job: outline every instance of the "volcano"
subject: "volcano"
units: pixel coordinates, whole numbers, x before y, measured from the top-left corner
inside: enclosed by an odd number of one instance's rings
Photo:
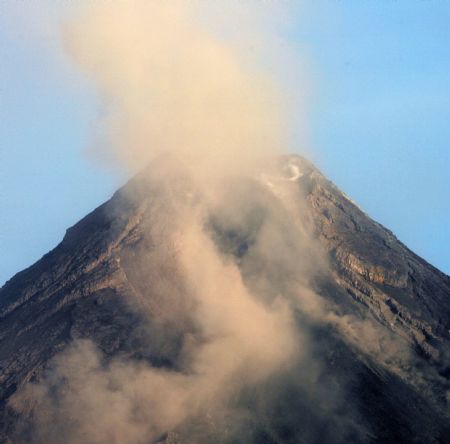
[[[204,199],[181,168],[167,170],[150,166],[115,193],[113,197],[66,231],[63,241],[33,265],[14,276],[0,289],[0,360],[1,442],[82,443],[450,443],[450,278],[408,249],[389,231],[368,216],[303,157],[291,154],[275,160],[273,168],[262,170],[250,178],[234,177],[223,190],[224,202],[232,198],[239,217],[231,217],[220,203],[208,205],[201,231],[227,265],[237,272],[243,285],[263,306],[288,305],[300,352],[277,369],[260,375],[260,364],[243,366],[232,383],[208,386],[208,395],[200,395],[206,384],[192,385],[199,368],[192,364],[194,351],[215,339],[203,322],[190,284],[184,278],[178,255],[184,244],[177,238],[171,215],[181,201],[183,208],[192,208]],[[269,347],[272,333],[283,329],[277,325],[254,330],[255,341],[262,338],[261,362],[285,346]],[[169,413],[179,408],[179,397],[162,388],[170,376],[182,388],[188,408],[174,421]],[[238,340],[235,347],[215,356],[215,374],[235,359],[234,350],[244,346]],[[162,378],[161,383],[145,389],[145,371]],[[236,307],[230,314],[246,321],[247,312]],[[227,313],[227,300],[221,299],[216,316]],[[146,427],[150,417],[159,419],[151,430]],[[274,228],[270,237],[265,230],[269,223]],[[259,240],[270,238],[264,250]],[[153,399],[162,390],[162,401]]]

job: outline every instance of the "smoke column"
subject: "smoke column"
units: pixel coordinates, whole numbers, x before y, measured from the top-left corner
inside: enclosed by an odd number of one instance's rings
[[[94,2],[80,12],[80,19],[65,28],[65,37],[70,54],[97,84],[104,103],[104,116],[99,123],[98,137],[94,149],[113,149],[121,161],[131,168],[140,167],[162,152],[175,154],[190,166],[205,174],[210,167],[227,173],[254,163],[255,159],[273,154],[286,144],[286,122],[284,98],[271,77],[245,59],[245,44],[237,39],[230,45],[203,29],[195,14],[203,2],[174,1],[165,2],[120,1],[116,2]],[[271,38],[260,33],[253,37],[260,45]]]
[[[89,2],[78,12],[79,18],[64,27],[64,37],[69,53],[97,86],[102,100],[103,117],[99,120],[92,148],[100,158],[102,150],[113,150],[118,162],[131,171],[150,165],[146,172],[161,189],[171,192],[178,176],[187,176],[194,197],[176,193],[172,201],[165,201],[151,235],[170,240],[153,253],[152,263],[162,264],[170,250],[187,299],[191,301],[191,316],[199,334],[184,342],[181,370],[157,369],[141,362],[117,359],[105,366],[100,351],[90,342],[78,341],[54,360],[52,368],[43,382],[26,386],[13,400],[13,406],[23,413],[33,408],[33,441],[38,442],[57,442],[62,435],[68,443],[89,442],[141,443],[155,442],[167,432],[185,427],[189,420],[197,417],[218,418],[233,415],[232,402],[242,388],[259,384],[277,372],[287,370],[301,352],[291,309],[278,290],[263,298],[247,287],[238,267],[213,241],[207,227],[211,211],[219,211],[226,220],[239,223],[242,209],[252,205],[250,194],[224,199],[223,189],[233,183],[235,177],[253,179],[261,165],[274,157],[286,143],[285,109],[283,96],[269,76],[246,61],[238,38],[230,45],[201,26],[196,2],[153,2],[139,1]],[[271,248],[281,256],[286,245],[277,241],[277,223],[268,223],[260,242],[262,251]],[[163,300],[174,289],[160,282],[159,294]],[[271,37],[258,35],[259,43]],[[189,442],[195,442],[194,436],[187,432]]]

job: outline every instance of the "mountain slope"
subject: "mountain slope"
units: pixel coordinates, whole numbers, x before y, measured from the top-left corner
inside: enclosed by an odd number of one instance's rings
[[[245,386],[234,399],[242,426],[230,433],[235,417],[209,420],[198,416],[160,437],[167,442],[254,442],[269,443],[324,442],[397,442],[450,443],[449,411],[450,345],[450,278],[424,261],[397,240],[393,234],[367,216],[305,159],[297,156],[281,157],[275,171],[264,172],[252,181],[234,183],[230,193],[254,196],[255,208],[241,207],[239,222],[223,216],[221,209],[212,209],[205,229],[221,253],[237,264],[248,288],[260,288],[261,282],[254,283],[255,270],[265,276],[264,293],[269,300],[276,291],[289,294],[296,275],[308,276],[308,287],[327,308],[317,308],[300,301],[294,315],[306,338],[308,359],[300,360],[288,369],[253,386]],[[175,258],[170,222],[170,210],[180,196],[190,200],[195,193],[188,178],[179,173],[170,178],[168,189],[153,181],[150,174],[141,173],[109,200],[68,230],[62,242],[33,266],[17,274],[0,289],[0,321],[1,440],[8,442],[48,442],[29,424],[33,406],[15,408],[14,397],[29,383],[44,380],[54,359],[75,340],[89,339],[98,347],[104,360],[119,359],[148,363],[155,368],[180,370],[187,336],[196,335],[197,327],[190,314],[192,307]],[[280,277],[275,252],[267,258],[257,249],[255,239],[267,219],[266,205],[275,209],[272,223],[288,234],[297,220],[311,232],[320,252],[306,241],[294,245]],[[282,207],[284,183],[294,190],[294,200]],[[286,237],[286,250],[291,249],[292,237]]]

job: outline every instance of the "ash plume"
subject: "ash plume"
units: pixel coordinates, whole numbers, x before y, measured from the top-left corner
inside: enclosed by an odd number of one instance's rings
[[[275,153],[284,143],[286,137],[283,98],[272,78],[256,67],[245,63],[238,41],[232,47],[202,27],[196,13],[198,3],[177,0],[169,2],[146,2],[142,1],[94,2],[81,11],[79,20],[66,26],[65,38],[69,52],[82,68],[91,76],[98,87],[104,103],[104,116],[99,123],[99,139],[93,149],[113,149],[121,162],[128,166],[140,168],[161,152],[175,154],[191,167],[197,166],[196,174],[206,174],[209,168],[215,168],[215,173],[235,171],[241,165],[249,166],[257,158]],[[259,34],[260,40],[269,38]]]

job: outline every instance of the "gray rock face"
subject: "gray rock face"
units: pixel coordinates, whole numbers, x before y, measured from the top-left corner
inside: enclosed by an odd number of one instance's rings
[[[367,217],[363,212],[332,184],[316,171],[312,170],[308,179],[314,187],[308,197],[313,213],[317,233],[328,250],[332,259],[333,268],[336,278],[353,298],[367,306],[380,321],[397,333],[407,336],[425,356],[431,359],[439,357],[443,346],[448,345],[450,312],[449,296],[450,292],[450,280],[447,276],[416,255],[394,237],[391,232]]]
[[[238,400],[244,424],[237,434],[227,435],[227,427],[210,426],[201,436],[191,429],[169,430],[157,442],[334,443],[354,442],[407,443],[450,443],[450,278],[413,253],[388,230],[372,220],[307,161],[299,156],[286,156],[280,160],[280,169],[304,204],[300,215],[313,233],[314,241],[319,243],[327,265],[311,275],[310,286],[334,310],[324,323],[299,310],[296,315],[299,324],[308,325],[311,353],[320,365],[312,380],[296,377],[306,372],[301,361],[282,376],[274,376],[256,388],[243,389]],[[97,345],[107,360],[116,357],[145,362],[156,368],[180,369],[180,358],[187,336],[196,334],[196,326],[190,314],[189,290],[181,278],[169,236],[163,234],[171,228],[160,222],[162,213],[169,212],[173,194],[190,194],[189,181],[183,177],[173,178],[171,191],[160,189],[143,174],[134,179],[105,203],[68,230],[62,242],[34,265],[13,277],[0,291],[0,376],[1,442],[41,442],[26,425],[17,431],[22,420],[10,404],[11,397],[28,383],[42,380],[50,362],[74,340],[89,339]],[[255,203],[255,208],[243,209],[243,222],[234,227],[212,212],[207,229],[218,248],[236,261],[249,287],[257,264],[270,282],[278,279],[280,289],[291,277],[277,276],[276,262],[261,262],[254,249],[254,240],[266,216],[263,207]],[[265,196],[276,184],[256,180],[249,184],[236,184],[238,191]],[[294,274],[312,258],[306,247],[302,253],[292,252],[294,267],[286,272]],[[290,227],[281,208],[277,222],[285,233]],[[332,403],[325,393],[338,392]],[[273,206],[277,205],[277,195],[272,193]]]

